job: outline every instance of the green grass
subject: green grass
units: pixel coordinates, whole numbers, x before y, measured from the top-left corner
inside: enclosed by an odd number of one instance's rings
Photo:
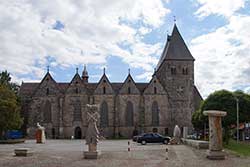
[[[228,145],[224,145],[225,148],[237,154],[237,155],[244,156],[250,156],[250,143],[246,143],[240,142],[238,143],[234,140],[230,140]]]

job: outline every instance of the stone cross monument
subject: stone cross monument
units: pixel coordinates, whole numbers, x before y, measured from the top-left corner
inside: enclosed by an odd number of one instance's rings
[[[97,145],[99,137],[99,131],[98,131],[96,123],[99,117],[98,108],[99,108],[98,105],[91,105],[87,104],[87,118],[88,126],[86,134],[86,145],[88,145],[88,151],[85,151],[84,154],[84,158],[89,159],[97,159],[98,155],[100,153],[97,149]]]
[[[207,115],[209,119],[209,149],[207,153],[207,158],[210,159],[216,160],[219,159],[225,159],[225,151],[224,153],[223,148],[222,143],[223,145],[222,137],[222,132],[221,117],[227,116],[226,115],[227,113],[223,111],[207,110],[209,111],[204,111],[204,115]]]

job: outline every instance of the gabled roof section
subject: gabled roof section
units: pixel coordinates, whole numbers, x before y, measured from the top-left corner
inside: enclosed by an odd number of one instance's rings
[[[121,88],[119,92],[121,94],[140,94],[140,92],[136,85],[136,84],[133,79],[131,75],[129,73]]]
[[[143,93],[143,94],[148,95],[154,95],[152,94],[162,95],[166,94],[166,92],[162,85],[160,83],[156,76],[157,75],[153,75],[152,79],[151,80],[145,89]]]
[[[34,92],[34,96],[45,96],[47,91],[47,88],[49,88],[49,95],[53,95],[61,93],[60,89],[59,89],[58,85],[51,75],[50,74],[48,71],[42,80],[39,84],[39,85]]]
[[[174,29],[173,27],[172,35],[168,37],[167,41],[160,59],[158,65],[157,64],[157,69],[158,69],[164,60],[188,60],[193,61],[195,60],[191,54],[182,37],[178,29],[176,24],[174,24]]]
[[[97,85],[95,90],[94,93],[95,94],[113,94],[114,92],[110,82],[105,73],[104,73]],[[104,91],[105,88],[105,93]]]
[[[73,78],[69,84],[68,89],[67,87],[66,93],[74,93],[78,94],[79,93],[86,92],[85,86],[82,82],[80,75],[77,73],[76,73]]]

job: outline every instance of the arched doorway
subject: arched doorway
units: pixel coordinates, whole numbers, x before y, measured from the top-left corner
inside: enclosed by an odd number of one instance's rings
[[[81,139],[82,138],[82,134],[81,129],[80,127],[76,127],[75,129],[74,136],[75,139]]]

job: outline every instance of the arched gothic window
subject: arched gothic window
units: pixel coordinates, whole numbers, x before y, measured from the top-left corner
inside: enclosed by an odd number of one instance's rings
[[[159,109],[158,104],[155,100],[152,105],[152,126],[159,126]]]
[[[134,111],[133,110],[133,106],[132,102],[128,101],[127,103],[126,110],[126,125],[129,126],[133,126],[134,124],[134,120],[133,115]]]
[[[108,103],[107,105],[106,101],[103,101],[102,105],[101,103],[100,119],[100,126],[103,127],[108,127],[109,122],[108,117]]]
[[[81,121],[82,120],[81,107],[81,103],[79,99],[77,99],[73,105],[74,109],[73,117],[74,121]]]
[[[46,100],[46,101],[43,107],[44,121],[44,122],[48,123],[51,122],[51,104],[49,100]]]

